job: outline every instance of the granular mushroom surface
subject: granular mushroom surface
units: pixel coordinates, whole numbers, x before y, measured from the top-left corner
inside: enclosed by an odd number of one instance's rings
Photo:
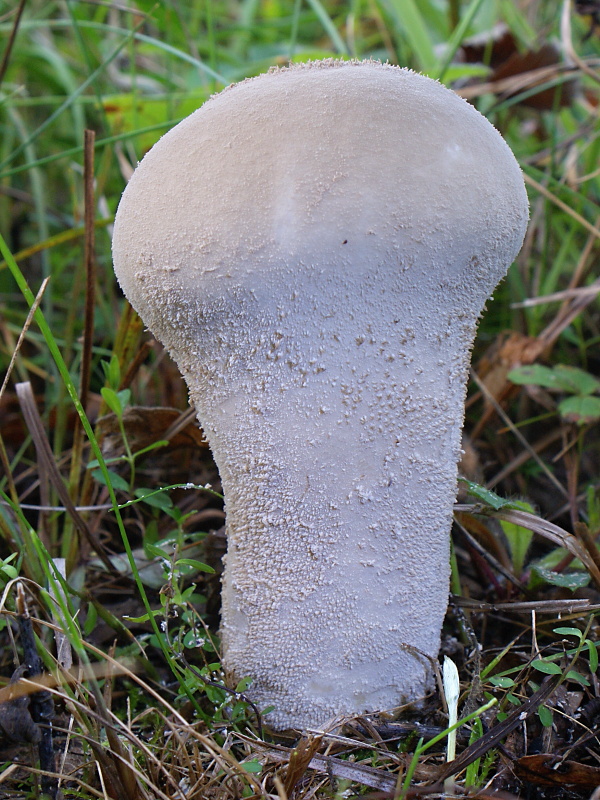
[[[274,71],[226,89],[164,136],[140,163],[123,196],[115,222],[114,263],[121,286],[152,332],[165,344],[181,370],[220,471],[226,500],[228,547],[223,584],[222,659],[232,682],[251,676],[250,697],[261,706],[275,706],[265,721],[276,728],[325,726],[334,717],[389,709],[426,691],[448,600],[449,540],[469,357],[478,319],[486,301],[519,250],[527,224],[528,206],[521,172],[508,146],[486,118],[442,85],[410,71],[373,62],[324,61]]]

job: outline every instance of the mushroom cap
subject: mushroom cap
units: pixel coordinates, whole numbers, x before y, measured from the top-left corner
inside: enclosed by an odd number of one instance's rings
[[[197,298],[198,286],[205,297],[222,298],[229,278],[261,284],[267,292],[291,273],[317,263],[335,271],[352,270],[358,279],[369,277],[374,253],[406,274],[403,292],[425,296],[428,284],[448,286],[464,303],[480,309],[521,246],[528,219],[528,203],[520,169],[504,139],[476,109],[441,84],[409,70],[375,62],[325,60],[275,70],[227,88],[161,138],[141,162],[124,193],[116,216],[113,245],[115,270],[124,292],[149,326],[170,348],[174,345],[170,322],[174,302],[183,309]]]

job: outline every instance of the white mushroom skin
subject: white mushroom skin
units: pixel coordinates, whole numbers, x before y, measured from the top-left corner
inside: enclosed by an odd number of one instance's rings
[[[276,729],[324,726],[332,717],[388,709],[421,694],[431,681],[429,657],[437,657],[449,583],[449,542],[470,350],[483,305],[521,247],[529,214],[521,170],[501,135],[475,109],[442,85],[408,70],[372,62],[323,61],[270,72],[222,91],[163,137],[138,166],[122,198],[116,218],[113,245],[115,269],[122,288],[149,328],[166,346],[182,372],[219,469],[226,500],[228,547],[223,585],[222,639],[224,665],[232,681],[251,676],[250,697],[260,706],[275,705],[266,722]]]

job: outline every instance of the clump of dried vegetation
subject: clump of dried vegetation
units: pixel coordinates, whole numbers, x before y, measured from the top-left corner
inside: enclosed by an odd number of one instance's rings
[[[133,0],[123,3],[24,0],[1,11],[0,110],[0,364],[0,676],[0,798],[278,798],[417,797],[600,798],[600,709],[597,611],[600,607],[600,374],[597,270],[600,250],[600,6],[593,2],[381,0],[209,0],[203,3]],[[437,689],[419,703],[383,716],[348,720],[334,731],[269,732],[267,711],[247,702],[244,683],[231,687],[218,662],[219,573],[225,546],[219,477],[188,407],[183,383],[172,363],[122,299],[111,274],[110,229],[119,195],[137,160],[163,132],[226,84],[288,61],[330,56],[386,59],[436,76],[472,102],[502,131],[522,164],[531,199],[531,223],[524,249],[487,313],[477,340],[468,406],[461,489],[453,538],[452,589]]]

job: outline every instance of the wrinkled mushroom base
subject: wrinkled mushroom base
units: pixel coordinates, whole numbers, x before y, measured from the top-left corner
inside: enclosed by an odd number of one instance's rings
[[[265,343],[254,342],[254,364],[263,356],[276,392],[256,393],[255,377],[238,358],[239,371],[230,361],[230,375],[239,390],[218,399],[221,412],[211,413],[207,432],[221,475],[226,500],[228,548],[223,579],[222,634],[224,664],[235,680],[253,678],[248,695],[260,707],[275,706],[265,721],[274,728],[319,728],[339,716],[386,710],[424,694],[439,646],[440,632],[447,604],[449,573],[449,534],[456,483],[456,465],[460,452],[460,428],[455,422],[463,415],[464,367],[449,381],[447,339],[430,347],[444,370],[423,380],[423,359],[408,356],[417,346],[404,330],[385,331],[375,322],[366,338],[340,314],[327,313],[339,286],[335,280],[325,299],[299,302],[303,318],[292,325],[308,332],[299,348],[320,353],[317,367],[302,359],[293,370],[288,362],[299,343],[279,340],[280,360],[269,362],[270,342],[278,338],[265,315],[260,318]],[[244,422],[232,436],[228,432],[233,418]],[[364,291],[362,300],[370,309],[375,298]],[[319,332],[311,321],[319,318]]]

